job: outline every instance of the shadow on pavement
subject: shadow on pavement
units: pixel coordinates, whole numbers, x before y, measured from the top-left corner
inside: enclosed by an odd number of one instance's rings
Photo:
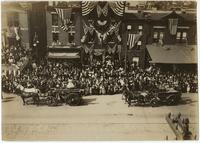
[[[15,97],[4,97],[2,100],[2,102],[8,102],[13,101]]]
[[[83,99],[83,104],[79,106],[83,106],[91,104],[98,104],[93,102],[94,101],[96,101],[96,98],[91,98],[89,99]]]
[[[182,97],[182,98],[179,103],[181,105],[191,104],[196,102],[198,101],[193,100],[188,97]]]

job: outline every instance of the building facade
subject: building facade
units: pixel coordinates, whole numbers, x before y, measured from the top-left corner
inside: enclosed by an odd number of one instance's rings
[[[188,58],[192,54],[197,51],[195,45],[197,44],[196,39],[197,34],[196,21],[196,11],[195,2],[182,3],[158,2],[138,2],[135,5],[131,2],[122,3],[108,2],[55,2],[31,2],[25,3],[31,5],[31,8],[24,10],[17,10],[22,39],[22,43],[33,49],[35,49],[36,57],[42,58],[47,57],[51,58],[78,59],[84,64],[88,64],[94,59],[103,61],[108,55],[113,59],[118,59],[124,63],[124,61],[131,63],[134,62],[143,68],[148,66],[149,62],[162,64],[164,60],[160,62],[154,58],[160,58],[151,55],[152,52],[150,46],[159,47],[165,51],[164,54],[168,51],[173,51],[173,46],[188,47],[193,47],[189,52],[185,50],[183,51]],[[2,24],[3,29],[7,26],[8,20],[10,16],[6,14],[9,9],[2,9],[2,16],[5,17]],[[182,64],[192,64],[196,63],[196,59],[188,59],[189,62],[185,62],[182,54]],[[174,61],[166,61],[165,64],[178,64]],[[117,5],[122,8],[115,9]],[[16,8],[10,8],[12,12]]]
[[[124,41],[128,40],[128,35],[137,33],[142,35],[138,41],[132,49],[128,49],[128,57],[129,61],[136,61],[141,67],[145,67],[149,64],[149,60],[152,63],[177,65],[178,64],[197,64],[197,58],[193,58],[189,59],[188,57],[197,57],[196,52],[197,52],[196,41],[197,37],[196,18],[196,7],[195,2],[137,2],[131,5],[131,1],[126,8],[125,12],[124,21],[124,28],[126,32],[122,33],[124,34]],[[173,55],[169,55],[169,51],[172,52],[178,52],[174,49],[181,49],[177,54],[174,61],[170,61],[162,58],[166,53],[167,57],[165,58],[175,58]],[[157,53],[160,57],[152,55],[150,53]],[[165,49],[159,53],[158,50],[156,49]],[[161,59],[156,61],[151,58],[156,58]],[[126,46],[126,42],[124,42],[124,47]],[[184,55],[178,54],[180,53],[184,53]],[[193,50],[187,50],[191,48]],[[153,47],[155,48],[149,48]],[[167,54],[168,50],[168,56]]]

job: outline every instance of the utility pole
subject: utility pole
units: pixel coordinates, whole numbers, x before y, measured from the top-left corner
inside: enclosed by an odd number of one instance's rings
[[[131,25],[127,25],[127,29],[126,27],[127,31],[126,34],[127,32],[126,36],[126,40],[125,53],[125,72],[127,72],[127,55],[129,43],[128,42],[129,34],[131,29]]]

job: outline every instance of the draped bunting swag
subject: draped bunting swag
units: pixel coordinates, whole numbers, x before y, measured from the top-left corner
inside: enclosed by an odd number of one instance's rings
[[[125,6],[125,2],[122,2],[119,1],[115,2],[109,2],[110,7],[114,13],[118,15],[119,16],[123,16]]]
[[[112,48],[111,45],[108,45],[108,53],[111,54],[111,53],[114,54],[115,53],[117,44],[114,44],[114,46]]]
[[[95,7],[97,5],[97,8],[98,17],[100,17],[103,12],[104,16],[107,16],[108,12],[108,4],[112,10],[115,14],[119,16],[123,16],[125,6],[125,2],[124,1],[120,2],[122,1],[113,2],[109,2],[102,8],[98,5],[96,4],[98,4],[98,2],[86,1],[82,1],[82,15],[85,16],[89,14]]]
[[[88,1],[82,1],[82,15],[85,16],[89,14],[95,7],[96,6],[96,2]]]

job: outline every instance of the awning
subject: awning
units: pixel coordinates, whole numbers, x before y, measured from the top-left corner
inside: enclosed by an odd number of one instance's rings
[[[48,54],[48,58],[59,58],[72,59],[76,59],[80,58],[79,53],[53,53],[49,52]]]
[[[147,49],[152,60],[149,62],[154,63],[158,63],[175,64],[197,64],[197,50],[196,45],[166,45],[162,46],[151,44],[153,45],[147,45]]]

